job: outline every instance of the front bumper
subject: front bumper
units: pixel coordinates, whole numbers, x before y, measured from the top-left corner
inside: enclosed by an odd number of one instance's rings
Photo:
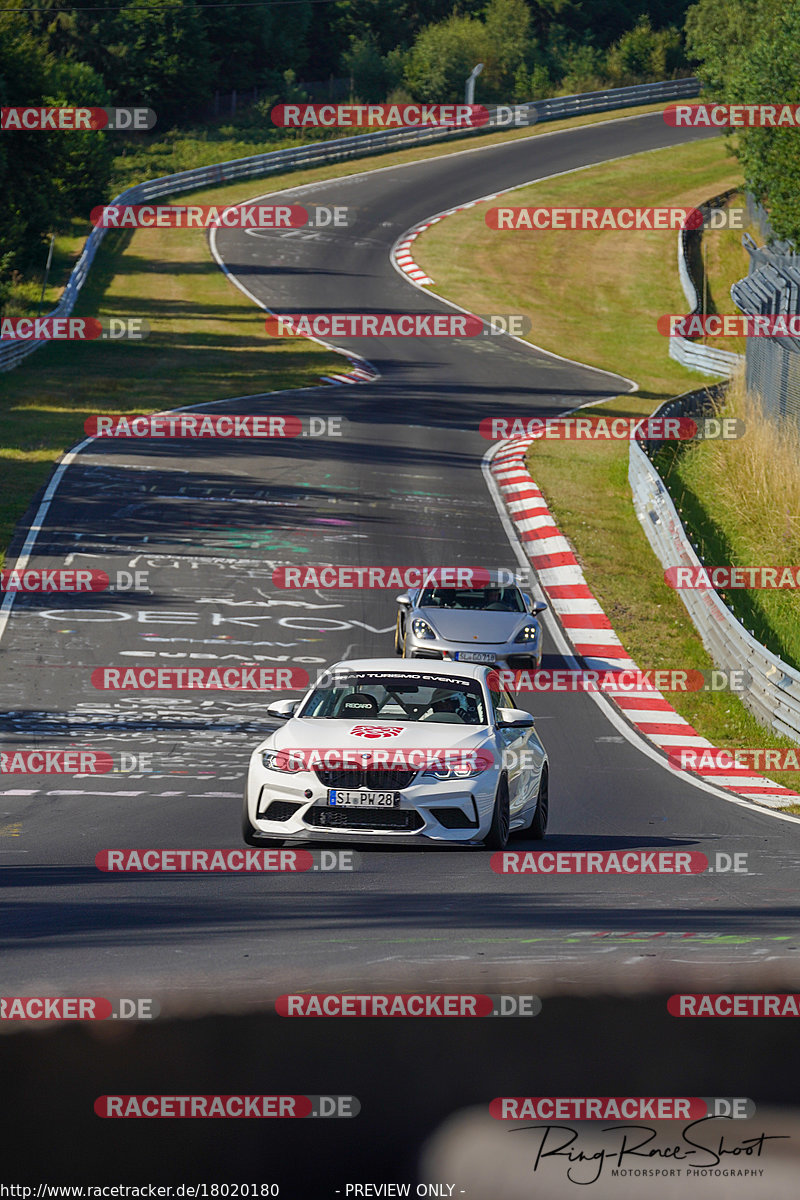
[[[534,643],[515,643],[461,644],[449,642],[439,638],[433,639],[419,639],[409,632],[406,641],[405,658],[426,659],[441,661],[476,661],[474,660],[457,660],[455,656],[460,652],[483,654],[494,656],[486,664],[514,670],[535,670],[540,668],[542,656],[541,634]]]
[[[289,775],[283,772],[269,771],[258,761],[251,764],[247,784],[247,803],[249,819],[255,834],[270,838],[313,841],[325,840],[414,842],[431,841],[464,844],[483,840],[490,825],[499,775],[494,769],[469,779],[444,781],[419,776],[406,788],[400,790],[400,805],[395,808],[374,808],[370,806],[333,806],[328,803],[328,789],[311,770]]]

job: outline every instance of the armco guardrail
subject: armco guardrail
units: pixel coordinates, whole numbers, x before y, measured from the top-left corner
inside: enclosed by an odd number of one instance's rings
[[[688,368],[707,374],[730,377],[736,368],[744,363],[744,357],[735,353],[697,343],[682,337],[670,337],[669,342],[669,356]],[[692,238],[702,238],[702,229],[697,230],[681,229],[678,234],[678,268],[681,285],[690,308],[689,315],[699,314],[703,308],[689,264],[689,251]],[[726,198],[731,193],[725,193],[700,206],[700,210],[704,215]]]
[[[679,594],[710,656],[719,667],[747,671],[750,680],[740,699],[762,724],[800,743],[800,672],[763,647],[732,614],[716,591],[682,589]],[[629,475],[635,511],[653,550],[663,567],[703,565],[693,548],[666,487],[646,452],[647,443],[632,441],[630,446]],[[693,416],[714,408],[706,389],[669,400],[657,409],[653,416]]]
[[[108,203],[117,205],[141,203],[239,179],[263,177],[274,173],[450,139],[473,136],[493,132],[497,126],[487,125],[478,130],[466,130],[405,128],[331,140],[275,151],[178,173],[147,181],[126,190]],[[522,106],[537,111],[536,123],[572,116],[624,108],[665,100],[689,98],[699,93],[700,81],[692,77],[683,79],[535,101]],[[69,316],[106,230],[95,228],[91,232],[57,306],[47,315],[52,318]],[[0,371],[10,370],[45,342],[7,342],[0,345]]]

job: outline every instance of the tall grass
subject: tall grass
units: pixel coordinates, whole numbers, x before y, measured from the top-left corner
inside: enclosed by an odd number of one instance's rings
[[[762,398],[747,391],[741,374],[734,379],[727,394],[725,415],[739,417],[745,424],[745,433],[740,439],[700,442],[677,455],[668,478],[669,488],[682,510],[682,516],[707,565],[759,566],[763,565],[800,566],[800,426],[791,418],[778,419],[767,413]],[[793,590],[734,590],[724,596],[738,617],[759,640],[794,665],[800,667],[800,592]]]

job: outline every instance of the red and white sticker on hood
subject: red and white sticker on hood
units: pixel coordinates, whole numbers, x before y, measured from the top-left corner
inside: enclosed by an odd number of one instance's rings
[[[349,732],[350,736],[369,738],[381,738],[396,737],[403,733],[403,726],[398,727],[383,725],[366,725],[360,724],[353,727]]]

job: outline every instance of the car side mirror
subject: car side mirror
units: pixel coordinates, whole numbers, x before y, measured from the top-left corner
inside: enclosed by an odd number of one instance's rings
[[[282,719],[286,719],[293,716],[301,701],[294,699],[285,699],[273,703],[267,706],[267,714],[272,717]]]
[[[523,710],[505,708],[496,710],[496,724],[498,727],[511,728],[532,728],[534,725],[534,717],[529,713]]]
[[[545,601],[531,601],[530,610],[533,615],[537,615],[546,610],[548,606]]]
[[[397,603],[402,607],[407,608],[411,606],[411,600],[410,596],[406,593],[399,595],[396,598]]]

